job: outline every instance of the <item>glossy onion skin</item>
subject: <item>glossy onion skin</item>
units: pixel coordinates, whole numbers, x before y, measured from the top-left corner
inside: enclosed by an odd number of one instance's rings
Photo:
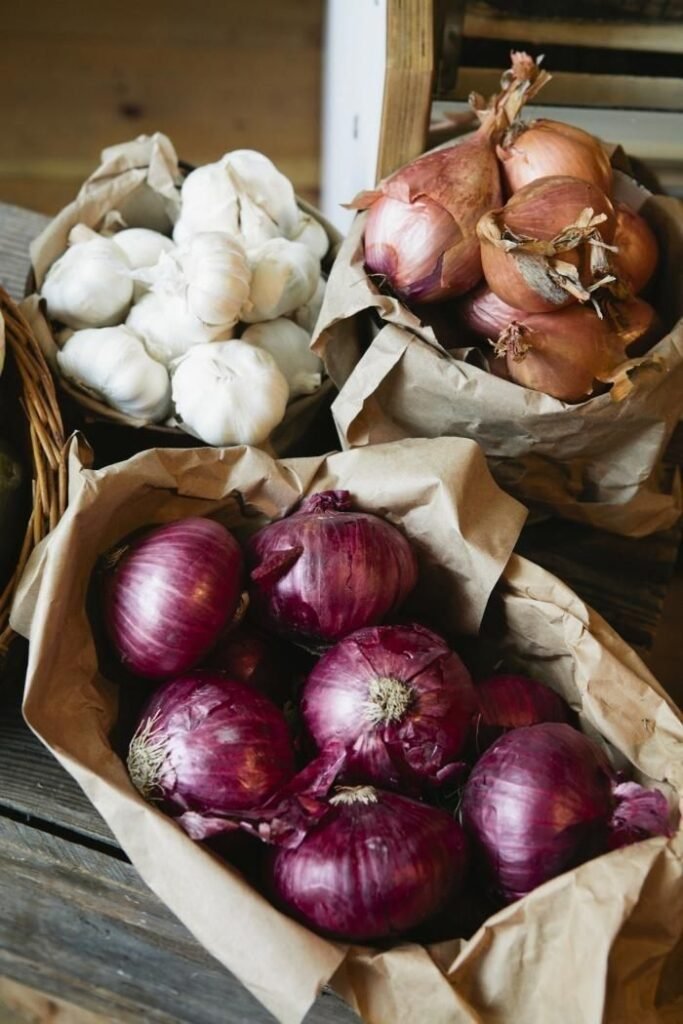
[[[449,813],[398,795],[376,790],[377,803],[331,806],[327,817],[294,849],[279,849],[272,855],[268,869],[269,887],[279,907],[323,936],[358,942],[398,936],[432,917],[460,888],[467,865],[467,841],[462,829]]]
[[[495,340],[500,333],[513,321],[524,317],[525,312],[510,305],[498,297],[484,282],[476,289],[462,298],[458,304],[457,316],[460,321],[466,328],[476,334],[478,338]]]
[[[501,161],[502,173],[509,194],[516,192],[537,179],[557,175],[567,175],[591,182],[608,194],[611,192],[613,175],[609,157],[596,138],[583,130],[568,124],[547,119],[537,119],[518,135],[508,147],[498,147],[497,152]]]
[[[226,528],[211,519],[191,517],[153,529],[128,547],[104,578],[104,614],[107,631],[121,662],[133,673],[151,679],[161,679],[176,675],[194,666],[207,654],[236,612],[242,588],[243,559],[238,543]]]
[[[563,698],[548,686],[522,675],[510,673],[499,673],[477,682],[475,689],[479,707],[475,717],[473,732],[476,749],[481,754],[500,736],[511,729],[547,722],[564,722],[570,725],[572,717],[571,708]]]
[[[657,239],[646,221],[637,213],[625,204],[619,203],[616,207],[617,220],[614,241],[619,250],[612,258],[618,277],[636,294],[640,293],[650,281],[657,267],[659,256]]]
[[[276,638],[256,628],[248,622],[242,622],[235,628],[223,634],[207,659],[202,663],[202,667],[218,672],[226,677],[243,682],[279,704],[283,703],[290,695],[290,681],[287,676],[287,647]]]
[[[420,625],[390,625],[360,629],[331,648],[316,664],[303,687],[300,712],[308,732],[319,749],[340,742],[349,754],[343,777],[350,782],[371,782],[390,789],[443,782],[464,748],[476,702],[475,691],[467,668],[441,637]],[[399,700],[409,692],[407,707],[378,721],[372,713],[381,711],[381,697],[373,697],[373,687],[380,681],[399,687]]]
[[[607,845],[607,826],[613,806],[611,768],[602,750],[579,731],[564,723],[543,723],[513,730],[500,737],[477,762],[465,786],[462,805],[462,823],[478,847],[494,889],[507,901],[517,900],[548,880],[604,851]]]
[[[269,700],[247,685],[207,671],[198,671],[167,682],[157,689],[143,711],[136,732],[138,738],[148,725],[152,729],[151,743],[164,745],[164,758],[154,776],[157,785],[143,795],[163,799],[179,812],[192,811],[204,814],[227,815],[258,808],[293,777],[295,770],[294,754],[289,730],[282,712]],[[129,769],[136,785],[130,753]]]
[[[341,492],[322,492],[306,500],[299,511],[258,531],[247,544],[247,558],[250,569],[250,595],[255,613],[261,624],[294,641],[310,647],[325,647],[358,628],[377,623],[396,612],[415,585],[418,571],[416,557],[409,542],[397,528],[376,515],[344,510],[348,505],[348,493]]]

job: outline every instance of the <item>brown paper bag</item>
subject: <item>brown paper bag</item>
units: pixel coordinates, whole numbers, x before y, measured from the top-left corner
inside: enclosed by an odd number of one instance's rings
[[[31,244],[32,285],[39,289],[50,266],[66,249],[70,230],[79,222],[97,231],[108,225],[124,223],[130,227],[148,227],[168,235],[180,213],[180,185],[188,166],[180,164],[172,143],[163,133],[157,133],[104,149],[100,165],[84,183],[75,199],[58,214]],[[77,421],[114,423],[122,427],[146,429],[137,438],[138,448],[165,445],[176,447],[190,443],[187,433],[173,421],[163,424],[131,416],[114,409],[86,390],[61,377],[56,364],[57,345],[36,293],[32,294],[21,306],[39,341],[63,395],[80,414]],[[313,394],[298,396],[288,404],[284,419],[273,431],[269,440],[274,452],[283,453],[295,448],[321,411],[329,408],[334,392],[332,380],[325,378]],[[341,240],[339,232],[316,210],[298,197],[299,207],[320,222],[327,233],[330,247],[323,263],[323,271],[329,270]],[[119,452],[111,452],[117,459],[129,454],[129,446],[123,443]]]
[[[610,392],[573,405],[493,376],[472,359],[472,349],[442,346],[431,328],[394,298],[381,294],[364,271],[362,235],[367,214],[358,215],[334,265],[312,343],[341,392],[331,408],[343,447],[358,447],[406,437],[464,436],[482,444],[497,482],[536,512],[556,515],[636,538],[674,525],[681,512],[679,485],[660,481],[660,459],[683,412],[683,206],[674,198],[651,195],[618,173],[621,195],[647,219],[658,237],[662,258],[654,304],[663,317],[669,333]]]
[[[25,711],[26,720],[88,794],[147,883],[205,946],[284,1024],[299,1024],[324,983],[330,983],[369,1024],[542,1024],[617,1024],[654,1019],[654,1006],[673,1000],[665,970],[683,930],[683,831],[670,840],[657,838],[608,854],[554,880],[489,919],[472,938],[427,947],[406,943],[384,952],[325,941],[276,911],[233,870],[186,836],[176,824],[138,796],[108,738],[117,714],[117,690],[100,672],[84,599],[96,557],[135,527],[194,514],[212,515],[231,526],[254,514],[281,516],[305,494],[322,488],[347,487],[358,506],[387,515],[415,542],[421,566],[416,603],[448,633],[476,633],[483,619],[482,643],[556,687],[580,710],[586,728],[597,730],[647,777],[678,797],[683,790],[683,722],[635,654],[565,586],[540,568],[509,554],[525,517],[520,505],[495,487],[479,448],[471,441],[447,438],[402,442],[312,459],[275,461],[256,449],[155,450],[100,471],[82,470],[80,487],[43,552],[40,590],[30,617],[31,593],[20,594],[15,612],[24,624],[32,617]]]

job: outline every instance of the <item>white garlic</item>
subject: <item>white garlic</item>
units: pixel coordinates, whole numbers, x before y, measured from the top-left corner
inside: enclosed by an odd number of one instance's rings
[[[179,245],[199,231],[222,231],[239,236],[247,247],[258,245],[272,237],[287,236],[294,231],[299,223],[299,211],[291,182],[263,154],[250,150],[236,150],[223,156],[219,161],[198,168],[190,173],[183,183],[181,191],[181,212],[174,229],[174,239]]]
[[[271,356],[266,352],[245,342],[235,340],[195,346],[174,366],[172,373],[172,395],[177,414],[188,431],[211,445],[259,444],[265,441],[284,416],[289,393],[287,382]]]
[[[321,310],[325,292],[326,284],[326,280],[321,274],[315,292],[308,302],[296,309],[293,314],[293,318],[295,322],[312,336]]]
[[[249,298],[251,272],[245,251],[239,242],[228,234],[220,232],[203,232],[195,235],[178,252],[177,257],[184,273],[187,289],[187,302],[191,311],[206,324],[232,326],[238,322],[242,310]]]
[[[326,231],[320,222],[310,215],[300,211],[300,219],[293,232],[288,236],[290,240],[300,242],[308,247],[318,260],[323,260],[329,248],[329,239]]]
[[[158,261],[162,253],[166,253],[173,249],[173,241],[161,233],[150,229],[137,227],[138,228],[127,228],[116,233],[110,238],[118,248],[122,250],[128,261],[129,266],[134,269],[154,266]]]
[[[56,355],[61,373],[76,384],[85,388],[114,408],[132,417],[153,422],[161,421],[167,416],[170,406],[170,380],[166,369],[148,355],[141,340],[124,325],[75,331]]]
[[[254,323],[274,319],[292,312],[309,301],[316,291],[320,275],[320,263],[305,245],[282,238],[275,238],[248,253],[252,271],[252,280],[249,298],[252,308],[244,311],[242,318],[245,322]]]
[[[183,293],[175,294],[162,291],[150,291],[132,306],[125,325],[141,337],[150,356],[167,366],[174,360],[185,354],[192,346],[230,338],[234,332],[231,326],[206,324],[192,312]]]
[[[310,349],[310,335],[295,323],[287,318],[279,318],[274,320],[252,325],[244,331],[241,339],[270,353],[287,380],[290,391],[290,399],[314,392],[320,385],[322,377],[322,362]]]
[[[97,236],[73,245],[52,264],[42,285],[41,296],[45,299],[50,317],[76,329],[117,325],[124,320],[133,296],[133,283],[126,258],[111,240]]]

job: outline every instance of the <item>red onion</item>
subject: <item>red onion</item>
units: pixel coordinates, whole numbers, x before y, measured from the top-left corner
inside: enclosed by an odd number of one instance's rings
[[[344,779],[356,782],[373,782],[386,788],[403,788],[422,783],[441,784],[463,768],[458,760],[465,743],[476,704],[475,693],[468,670],[443,639],[420,624],[382,626],[358,630],[329,650],[318,662],[304,684],[300,708],[305,727],[320,751],[332,744],[340,744],[348,751]]]
[[[570,723],[573,715],[571,709],[564,699],[549,687],[537,681],[521,675],[500,673],[479,681],[475,688],[478,704],[478,710],[474,718],[473,730],[476,749],[480,754],[505,732],[517,728],[551,721]]]
[[[612,242],[616,224],[616,217],[610,200],[597,186],[571,177],[556,176],[537,180],[515,193],[503,208],[486,213],[477,224],[477,233],[480,239],[483,271],[488,287],[509,305],[536,313],[553,311],[577,301],[587,301],[598,283],[610,279],[608,259],[602,244]]]
[[[377,189],[359,194],[350,205],[357,209],[370,209],[364,232],[365,266],[369,273],[381,275],[401,298],[422,303],[440,301],[467,292],[482,277],[480,248],[476,235],[476,224],[481,215],[501,201],[500,171],[494,150],[494,141],[548,77],[528,55],[512,53],[512,69],[503,76],[501,92],[483,109],[483,101],[478,97],[480,125],[478,131],[450,145],[419,157],[380,183]]]
[[[141,538],[118,548],[107,557],[108,571],[104,580],[105,624],[112,643],[122,663],[135,674],[151,679],[161,679],[190,669],[207,654],[237,610],[242,586],[242,556],[238,543],[224,526],[210,519],[191,517],[152,529]]]
[[[657,239],[648,224],[643,218],[624,203],[619,203],[616,207],[616,227],[614,241],[617,251],[612,258],[617,276],[636,294],[643,290],[653,275],[657,266],[659,256]]]
[[[290,695],[291,686],[288,681],[286,667],[290,658],[285,646],[277,638],[265,633],[249,623],[243,621],[239,626],[224,633],[208,658],[202,663],[204,667],[249,685],[277,703],[283,703]]]
[[[543,392],[565,402],[583,401],[595,391],[597,382],[609,380],[614,369],[626,360],[623,340],[614,331],[607,319],[601,319],[593,309],[576,305],[553,313],[529,314],[523,319],[514,322],[501,334],[495,347],[496,355],[506,355],[507,369],[511,379],[516,383],[527,388]]]
[[[502,174],[509,193],[514,193],[537,179],[559,175],[565,175],[591,182],[607,194],[611,192],[613,175],[608,155],[596,138],[582,129],[568,124],[547,119],[538,119],[527,125],[518,122],[507,132],[502,145],[497,147],[497,154],[502,164]]]
[[[164,801],[176,812],[187,812],[190,823],[198,816],[233,816],[259,808],[295,775],[294,754],[288,728],[282,712],[270,701],[247,685],[210,672],[198,671],[164,683],[153,695],[143,711],[135,734],[130,744],[127,763],[131,780],[145,798]],[[181,814],[179,823],[186,824]],[[197,830],[188,829],[196,836]]]
[[[634,783],[627,794],[621,789],[606,756],[599,746],[571,726],[561,723],[544,723],[512,730],[498,739],[476,764],[466,784],[462,804],[462,820],[467,831],[476,840],[494,888],[508,901],[522,897],[540,884],[608,849],[611,827],[630,814],[621,806],[623,801],[633,801],[643,789]],[[646,815],[640,815],[641,834],[669,834],[666,817],[656,816],[654,830]]]
[[[459,302],[457,312],[458,318],[465,327],[482,339],[495,339],[512,321],[525,318],[524,312],[509,305],[497,296],[484,282],[476,289]]]
[[[315,494],[304,500],[297,512],[265,527],[251,538],[247,548],[251,583],[250,593],[255,612],[264,624],[288,638],[309,646],[326,646],[358,628],[379,622],[396,612],[415,585],[418,571],[416,558],[409,542],[398,529],[378,516],[350,510],[350,497],[348,491],[327,491]]]
[[[433,916],[460,888],[467,864],[467,844],[463,830],[448,813],[398,795],[368,787],[339,788],[329,800],[329,810],[321,822],[310,830],[298,847],[277,849],[270,860],[268,872],[269,888],[283,910],[321,934],[348,941],[361,942],[398,936]]]

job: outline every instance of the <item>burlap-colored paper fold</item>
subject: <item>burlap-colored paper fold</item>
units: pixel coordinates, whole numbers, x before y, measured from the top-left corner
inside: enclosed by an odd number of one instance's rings
[[[66,514],[43,550],[39,571],[15,607],[16,619],[31,636],[24,711],[27,721],[82,786],[148,884],[198,938],[284,1024],[300,1022],[323,984],[330,983],[369,1024],[545,1024],[551,1018],[571,1024],[624,1024],[623,1007],[636,998],[653,1019],[656,992],[683,929],[683,835],[647,841],[604,856],[558,878],[493,917],[473,938],[426,947],[406,943],[384,952],[325,941],[278,913],[234,871],[187,837],[176,824],[139,798],[108,738],[117,714],[117,690],[101,673],[84,601],[97,555],[136,527],[192,514],[211,515],[234,527],[287,513],[304,494],[324,488],[348,488],[357,506],[386,515],[409,535],[419,555],[420,579],[413,608],[441,622],[450,636],[482,630],[481,643],[551,683],[579,709],[586,727],[601,732],[643,777],[661,785],[675,802],[683,789],[683,723],[655,681],[629,648],[563,584],[542,570],[510,554],[525,516],[521,506],[495,486],[478,446],[459,438],[392,443],[318,458],[276,461],[257,449],[152,450],[100,471],[83,470]]]
[[[367,214],[357,216],[335,262],[312,344],[340,391],[332,411],[343,447],[357,447],[405,437],[461,436],[474,438],[483,446],[497,482],[538,513],[557,515],[616,533],[638,537],[673,526],[681,514],[681,498],[677,480],[661,479],[661,458],[683,412],[683,207],[672,197],[652,196],[621,176],[625,198],[642,213],[656,233],[661,253],[657,290],[653,300],[668,330],[642,363],[620,382],[627,394],[617,402],[617,389],[573,405],[498,378],[467,358],[467,339],[457,342],[458,328],[454,323],[448,350],[440,343],[434,331],[396,299],[382,293],[364,271],[362,237]]]

